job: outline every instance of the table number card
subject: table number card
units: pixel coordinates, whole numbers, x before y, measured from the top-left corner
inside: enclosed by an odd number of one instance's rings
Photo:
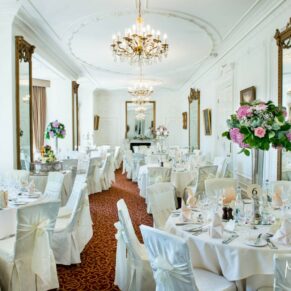
[[[260,185],[256,184],[252,184],[248,186],[247,191],[248,197],[250,197],[253,201],[254,204],[253,207],[254,214],[253,212],[254,218],[254,223],[256,224],[260,224],[262,219],[261,217],[260,210],[260,206],[259,201],[261,200],[262,196],[262,189]]]

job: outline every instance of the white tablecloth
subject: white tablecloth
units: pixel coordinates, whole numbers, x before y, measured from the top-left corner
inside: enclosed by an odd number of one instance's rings
[[[183,230],[181,226],[176,226],[176,222],[180,221],[180,218],[170,216],[166,224],[166,231],[186,239],[189,247],[193,265],[197,267],[206,269],[218,274],[221,274],[230,281],[239,281],[247,278],[253,275],[269,275],[273,274],[273,255],[276,253],[291,253],[291,246],[282,246],[276,243],[279,248],[276,250],[270,249],[269,246],[257,248],[245,245],[245,242],[250,234],[255,237],[260,233],[267,233],[270,226],[260,226],[255,230],[251,230],[246,226],[237,228],[237,231],[240,236],[229,244],[223,244],[221,239],[211,239],[207,231],[197,236]],[[224,238],[230,237],[230,233],[224,233]]]
[[[64,206],[66,203],[71,193],[73,185],[73,178],[72,173],[71,171],[67,171],[65,172],[61,172],[64,176],[64,181],[61,196],[61,206]],[[33,179],[37,190],[43,193],[45,190],[45,188],[47,183],[48,175],[46,174],[34,174],[30,176]]]

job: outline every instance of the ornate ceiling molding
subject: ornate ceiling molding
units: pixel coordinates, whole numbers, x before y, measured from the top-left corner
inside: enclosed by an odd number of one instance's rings
[[[67,44],[69,52],[74,59],[84,66],[94,70],[112,74],[119,75],[133,76],[134,73],[126,73],[101,67],[88,62],[81,58],[74,52],[73,45],[74,38],[86,27],[89,25],[113,18],[118,17],[132,15],[134,20],[135,12],[133,11],[118,11],[111,14],[105,15],[103,16],[93,15],[77,20],[68,30],[65,34],[63,38],[67,39]],[[193,66],[202,62],[208,57],[216,54],[217,47],[220,42],[222,38],[216,29],[209,23],[202,19],[190,14],[184,13],[178,11],[160,10],[154,10],[148,9],[144,11],[144,15],[157,15],[166,17],[170,18],[174,18],[185,21],[201,29],[207,35],[211,42],[211,50],[209,56],[199,60],[194,63],[187,66]]]

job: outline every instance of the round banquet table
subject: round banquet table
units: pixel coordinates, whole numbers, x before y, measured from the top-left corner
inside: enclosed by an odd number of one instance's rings
[[[263,275],[273,275],[273,255],[276,253],[291,253],[291,246],[284,246],[278,243],[275,243],[278,248],[277,250],[271,249],[267,246],[263,247],[254,247],[246,245],[245,242],[251,231],[251,237],[256,237],[260,233],[267,233],[270,227],[271,226],[258,226],[258,229],[252,230],[247,226],[242,226],[236,227],[236,232],[238,233],[239,237],[228,244],[223,244],[221,239],[215,239],[210,237],[207,231],[196,236],[182,228],[186,226],[177,226],[176,223],[181,222],[180,217],[174,217],[171,215],[166,223],[165,230],[169,232],[185,239],[189,247],[192,262],[194,267],[202,268],[224,276],[227,280],[232,281],[241,282],[245,279],[250,278],[254,275],[258,276]],[[224,232],[223,239],[230,237],[230,233]],[[270,276],[266,276],[266,278],[270,280]],[[239,282],[238,287],[241,285]]]
[[[64,179],[63,186],[61,194],[61,206],[65,205],[71,193],[74,181],[73,180],[73,176],[71,171],[63,171],[59,173],[61,173],[64,175]],[[43,193],[44,193],[47,182],[48,177],[48,173],[34,173],[29,176],[34,180],[34,182],[35,186],[38,192],[39,191]]]

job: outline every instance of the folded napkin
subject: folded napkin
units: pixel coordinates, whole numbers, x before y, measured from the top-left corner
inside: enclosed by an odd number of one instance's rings
[[[209,236],[212,238],[222,238],[223,234],[223,226],[221,218],[218,213],[214,213],[212,216],[212,217],[209,229]]]
[[[230,220],[225,224],[224,229],[225,230],[231,232],[233,232],[235,229],[235,221],[231,219],[232,220]]]
[[[277,188],[272,198],[272,206],[275,207],[281,207],[283,204],[281,196],[282,192],[283,191],[279,188]]]
[[[6,208],[8,205],[8,192],[6,191],[0,191],[0,208]]]
[[[182,201],[181,214],[181,218],[183,222],[186,222],[191,220],[192,214],[191,208],[187,207],[185,204],[183,198]]]
[[[223,203],[224,205],[228,205],[233,201],[236,199],[236,195],[234,187],[228,187],[223,190],[223,198],[224,196]]]
[[[291,243],[291,220],[285,218],[283,221],[281,226],[277,231],[273,237],[273,240],[278,242],[281,244],[286,245],[290,245]]]
[[[195,195],[192,189],[193,188],[187,188],[186,190],[188,195],[187,202],[186,201],[187,205],[188,205],[193,208],[196,207],[197,200],[197,196],[196,198]]]

